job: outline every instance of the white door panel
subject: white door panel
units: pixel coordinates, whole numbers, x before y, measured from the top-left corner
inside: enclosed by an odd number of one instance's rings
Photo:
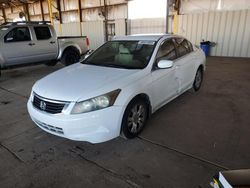
[[[189,88],[193,81],[193,78],[195,65],[194,61],[193,56],[192,54],[188,54],[176,60],[175,63],[177,67],[176,72],[176,74],[179,79],[181,83],[181,85],[180,90],[183,91]]]
[[[178,95],[178,90],[179,86],[178,79],[176,75],[176,69],[177,68],[173,67],[169,69],[162,69],[156,70],[152,72],[152,92],[153,102],[154,100],[153,108],[155,108],[159,107],[163,103]]]

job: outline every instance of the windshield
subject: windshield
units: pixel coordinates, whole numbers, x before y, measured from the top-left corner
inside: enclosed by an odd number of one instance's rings
[[[118,68],[133,69],[142,69],[146,67],[151,57],[152,53],[154,49],[155,43],[154,41],[109,41],[99,48],[84,61],[81,63],[101,66],[105,66]]]
[[[0,26],[0,35],[1,37],[3,33],[4,34],[6,31],[6,29],[7,31],[9,27],[4,26]]]

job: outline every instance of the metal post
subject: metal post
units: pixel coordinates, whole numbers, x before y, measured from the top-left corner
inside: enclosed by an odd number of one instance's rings
[[[83,35],[82,32],[82,24],[81,26],[82,18],[82,11],[81,6],[82,8],[81,0],[78,0],[78,11],[79,17],[80,31],[80,35],[82,36]]]
[[[50,20],[51,24],[54,25],[53,18],[53,14],[52,9],[51,0],[47,0],[48,4],[48,8]]]
[[[107,7],[106,0],[104,0],[104,11],[105,25],[105,40],[108,41],[108,11]]]
[[[4,18],[4,22],[7,22],[6,13],[4,8],[2,8],[3,18]]]
[[[44,11],[43,7],[42,0],[38,1],[40,2],[41,13],[42,17],[42,21],[45,21],[44,15]]]
[[[57,0],[57,9],[58,11],[60,24],[62,24],[62,20],[61,7],[60,0]]]
[[[26,2],[23,6],[25,14],[26,21],[30,21],[30,17],[28,4]]]
[[[78,11],[79,17],[79,21],[82,22],[82,12],[81,5],[82,7],[81,0],[78,0]]]
[[[169,0],[166,0],[166,33],[168,33],[169,23]]]

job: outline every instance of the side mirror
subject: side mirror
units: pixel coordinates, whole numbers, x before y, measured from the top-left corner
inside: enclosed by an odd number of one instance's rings
[[[173,67],[173,61],[169,60],[160,60],[157,64],[158,68],[163,69],[167,69]]]
[[[84,59],[88,58],[90,55],[91,54],[86,54],[84,57]]]
[[[89,50],[84,57],[84,59],[88,58],[94,51],[95,50]]]

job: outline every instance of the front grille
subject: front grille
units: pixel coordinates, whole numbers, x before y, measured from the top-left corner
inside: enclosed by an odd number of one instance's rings
[[[35,120],[35,123],[42,128],[46,129],[52,132],[54,132],[60,134],[64,134],[63,129],[61,128],[46,124],[39,121]]]
[[[50,100],[44,99],[42,97],[38,96],[35,94],[33,99],[33,103],[34,107],[42,111],[44,111],[52,114],[56,114],[61,113],[63,109],[66,104],[66,102],[60,102],[56,101],[54,102]]]

